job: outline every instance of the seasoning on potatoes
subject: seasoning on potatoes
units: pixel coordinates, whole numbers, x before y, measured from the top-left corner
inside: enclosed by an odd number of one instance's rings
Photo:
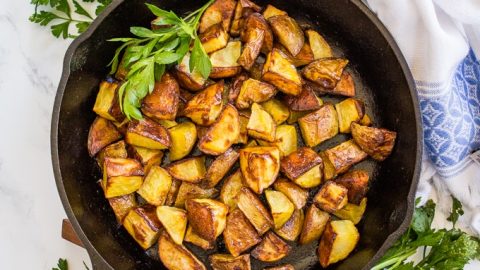
[[[342,133],[350,133],[350,127],[352,123],[356,123],[360,121],[363,117],[365,113],[365,108],[363,102],[353,98],[347,98],[341,102],[334,105],[338,114],[339,130]]]
[[[172,183],[172,179],[168,172],[164,169],[158,166],[153,166],[145,178],[142,185],[137,192],[142,198],[150,204],[157,206],[164,204]]]
[[[214,248],[215,246],[214,241],[209,241],[204,239],[194,232],[191,226],[188,226],[184,239],[184,241],[190,243],[199,247],[203,249],[204,250],[209,250]]]
[[[275,139],[276,125],[273,119],[270,114],[263,109],[259,104],[253,102],[252,108],[252,112],[247,125],[247,129],[248,135],[254,138],[261,139],[272,143]]]
[[[235,104],[237,108],[242,109],[246,109],[250,107],[254,103],[258,103],[263,102],[268,100],[276,94],[276,90],[275,87],[267,83],[263,82],[250,78],[245,80],[242,85],[238,96]]]
[[[132,145],[152,149],[161,150],[169,148],[171,144],[171,139],[169,134],[166,128],[155,122],[149,119],[145,118],[141,120],[134,120],[130,121],[128,127],[126,135],[126,142]]]
[[[366,195],[369,187],[369,176],[367,172],[363,170],[353,170],[346,173],[335,179],[336,183],[345,187],[348,191],[348,202],[359,205],[361,201]]]
[[[315,196],[313,200],[316,206],[323,210],[327,212],[332,213],[341,209],[347,204],[348,200],[348,190],[344,187],[332,181],[327,181],[322,187]]]
[[[265,207],[257,196],[247,187],[243,187],[240,191],[237,196],[237,206],[243,213],[254,227],[261,236],[266,232],[273,227],[273,220],[269,212]]]
[[[221,189],[220,194],[220,200],[229,207],[230,210],[236,209],[237,205],[237,198],[236,198],[242,187],[244,187],[243,182],[243,177],[241,171],[238,169],[235,173],[231,174],[224,182]]]
[[[217,83],[209,86],[196,95],[187,102],[183,111],[185,116],[190,118],[193,122],[199,125],[208,126],[213,124],[222,111],[223,107],[223,102],[222,97],[224,90],[224,83],[225,82],[221,81]]]
[[[251,147],[240,150],[240,166],[245,182],[245,184],[258,194],[262,193],[264,189],[268,188],[275,181],[280,169],[280,152],[277,147]]]
[[[114,81],[102,81],[100,84],[93,111],[100,116],[108,120],[116,122],[122,122],[125,118],[125,117],[120,108],[118,97],[118,93],[119,83]]]
[[[187,214],[185,210],[173,207],[167,206],[157,206],[156,212],[158,219],[173,241],[178,245],[182,244],[187,226]]]
[[[199,236],[208,241],[214,241],[223,231],[225,227],[226,223],[226,218],[228,211],[228,206],[222,203],[215,200],[209,199],[190,199],[186,201],[185,205],[187,212],[189,224],[193,227],[192,228]]]
[[[330,265],[346,258],[354,249],[359,240],[359,234],[357,229],[353,223],[349,220],[336,220],[330,222],[327,226],[322,236],[318,250],[318,255],[321,266],[325,268]]]
[[[395,144],[396,132],[390,131],[386,129],[363,126],[352,122],[351,126],[352,136],[354,140],[360,147],[364,151],[369,155],[376,160],[381,161],[385,160],[391,153]]]
[[[209,260],[213,270],[251,270],[250,259],[250,255],[248,254],[243,255],[236,257],[233,256],[228,254],[214,254],[209,256]]]
[[[303,76],[310,81],[322,87],[327,88],[333,89],[341,78],[343,70],[348,63],[348,60],[339,58],[321,58],[311,63],[304,68],[302,72]]]
[[[210,165],[207,171],[204,182],[202,183],[205,187],[210,188],[215,187],[223,178],[237,161],[239,157],[239,153],[234,149],[230,148],[224,153],[216,158]]]
[[[169,131],[171,138],[171,144],[169,158],[170,161],[174,161],[179,160],[183,158],[189,154],[193,148],[197,139],[197,128],[192,122],[186,121],[174,126],[169,129]]]
[[[249,221],[242,212],[241,210],[235,208],[227,217],[227,221],[225,229],[223,234],[225,245],[228,251],[234,256],[238,256],[245,251],[252,247],[261,242],[261,238],[255,229]]]
[[[288,241],[296,241],[302,230],[302,226],[304,222],[304,215],[303,210],[295,209],[293,213],[287,222],[281,227],[275,230],[275,231],[279,236]]]
[[[218,190],[214,188],[204,188],[199,185],[180,181],[181,183],[176,196],[174,206],[180,208],[184,208],[186,201],[190,199],[205,198],[215,198],[218,194]]]
[[[204,179],[206,173],[205,162],[205,157],[203,156],[194,157],[185,159],[169,164],[166,168],[171,175],[175,178],[179,180],[188,182],[193,183],[198,183]]]
[[[227,78],[235,76],[239,74],[242,70],[242,68],[238,62],[241,52],[241,41],[229,41],[226,47],[215,52],[210,55],[210,59],[212,66],[212,70],[210,74],[210,78],[218,79],[223,78]]]
[[[203,263],[190,251],[185,247],[181,245],[176,244],[170,237],[167,232],[163,231],[161,234],[160,238],[158,242],[158,254],[162,263],[167,269],[172,270],[207,270]]]
[[[179,104],[179,86],[177,82],[170,73],[166,73],[162,76],[161,80],[156,82],[152,92],[145,97],[142,102],[142,113],[151,118],[157,120],[174,120],[176,116]]]
[[[326,180],[330,180],[334,178],[338,175],[347,171],[350,167],[359,162],[363,160],[368,156],[353,140],[349,140],[342,143],[330,149],[326,150],[320,154],[324,163],[324,177]]]
[[[308,197],[308,191],[304,189],[292,182],[288,180],[283,178],[278,178],[280,179],[276,180],[273,186],[275,190],[279,191],[286,195],[294,205],[296,209],[301,209],[306,205]]]
[[[316,207],[313,203],[305,213],[305,217],[301,233],[299,239],[299,244],[304,245],[320,239],[320,238],[324,231],[326,226],[330,219],[330,215]]]
[[[286,94],[293,95],[299,95],[302,90],[302,80],[298,72],[295,67],[287,58],[282,52],[275,48],[268,54],[263,71],[262,80],[266,81],[275,86],[281,91]]]
[[[145,250],[149,248],[157,241],[159,234],[161,226],[160,222],[157,217],[155,211],[155,207],[150,205],[143,205],[145,206],[138,207],[131,210],[123,220],[123,225],[127,231],[140,246]]]
[[[87,142],[88,151],[91,157],[95,156],[99,152],[105,147],[116,141],[120,140],[123,137],[120,133],[112,123],[106,119],[101,117],[97,117],[92,124],[89,131],[88,138],[88,144]]]
[[[286,256],[287,256],[291,249],[292,248],[273,232],[267,233],[262,241],[251,253],[252,256],[257,259],[264,262],[274,262],[280,260]]]
[[[271,190],[266,190],[265,195],[270,208],[274,223],[274,228],[277,229],[281,228],[290,218],[293,213],[295,209],[294,205],[282,192]]]
[[[141,164],[137,160],[122,158],[105,158],[103,172],[102,186],[106,199],[129,194],[138,190],[142,184],[144,172]]]
[[[338,134],[338,118],[336,110],[332,104],[327,103],[318,110],[301,117],[298,121],[301,133],[306,145],[310,147],[314,147],[327,140],[334,137]]]

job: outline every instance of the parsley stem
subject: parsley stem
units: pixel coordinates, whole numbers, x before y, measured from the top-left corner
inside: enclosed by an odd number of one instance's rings
[[[405,251],[394,257],[382,262],[370,269],[373,270],[381,270],[389,266],[393,266],[392,267],[387,269],[391,270],[395,268],[406,259],[416,253],[417,248],[415,247],[411,247],[413,248],[408,249]]]

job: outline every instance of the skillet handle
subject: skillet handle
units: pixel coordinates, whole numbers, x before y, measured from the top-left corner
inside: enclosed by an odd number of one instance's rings
[[[92,266],[92,270],[113,270],[103,259],[93,252],[92,252],[88,249],[87,248],[87,253],[88,253],[91,260]]]

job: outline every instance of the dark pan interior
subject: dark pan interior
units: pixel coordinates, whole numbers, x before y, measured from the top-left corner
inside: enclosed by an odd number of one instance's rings
[[[373,14],[363,12],[367,9],[359,1],[341,0],[280,0],[271,1],[257,0],[258,5],[270,3],[287,12],[301,23],[307,23],[324,35],[338,55],[342,55],[350,60],[349,68],[355,79],[358,95],[368,106],[367,112],[373,117],[375,124],[398,132],[398,140],[393,153],[385,162],[378,164],[371,161],[365,161],[357,166],[371,171],[373,181],[368,196],[368,207],[364,219],[359,225],[361,240],[354,253],[346,260],[328,269],[369,269],[373,260],[378,258],[406,227],[409,222],[412,209],[413,197],[418,177],[421,152],[421,140],[420,123],[412,81],[405,64],[391,38],[378,22],[372,22]],[[108,64],[118,44],[107,42],[109,38],[129,35],[129,26],[134,25],[148,26],[153,17],[145,7],[142,0],[117,1],[93,24],[91,30],[72,44],[65,59],[65,69],[58,91],[52,123],[52,153],[55,174],[60,195],[70,218],[77,232],[86,245],[92,257],[96,269],[164,269],[153,249],[146,253],[135,243],[124,229],[119,227],[109,206],[96,182],[101,176],[94,160],[88,156],[86,145],[89,126],[95,117],[92,109],[100,80],[108,73]],[[293,264],[297,270],[320,268],[315,254],[317,243],[297,248],[285,259],[273,265],[285,262]],[[170,0],[166,1],[146,1],[181,14],[198,8],[202,3],[192,0]],[[323,143],[321,148],[331,147],[346,137]],[[205,261],[205,253],[188,246]],[[254,262],[254,269],[261,269],[261,265]],[[338,101],[327,97],[325,100]]]

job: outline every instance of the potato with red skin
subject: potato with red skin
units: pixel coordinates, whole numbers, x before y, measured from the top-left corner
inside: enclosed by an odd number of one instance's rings
[[[89,131],[88,138],[88,151],[90,156],[93,157],[104,148],[114,142],[120,140],[122,136],[112,123],[106,119],[101,117],[97,117],[92,124]]]
[[[227,221],[225,229],[223,232],[224,241],[227,249],[234,257],[239,256],[240,254],[261,242],[261,238],[255,229],[249,221],[245,216],[240,209],[234,209],[227,217]]]
[[[262,241],[251,253],[252,256],[257,259],[264,262],[274,262],[280,260],[286,256],[287,256],[291,249],[292,248],[273,232],[268,232]]]
[[[352,136],[354,140],[360,147],[364,151],[377,161],[382,161],[386,159],[391,153],[395,144],[396,137],[397,133],[386,129],[381,128],[369,127],[360,125],[356,123],[352,122],[351,125]]]
[[[162,77],[160,81],[155,82],[154,90],[144,98],[142,102],[142,109],[143,114],[155,120],[175,120],[179,104],[179,86],[177,82],[174,78],[170,73],[165,73]]]

